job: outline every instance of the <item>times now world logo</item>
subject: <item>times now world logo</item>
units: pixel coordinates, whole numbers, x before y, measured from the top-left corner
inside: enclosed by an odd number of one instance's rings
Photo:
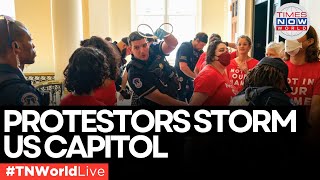
[[[278,8],[274,15],[274,25],[276,33],[278,34],[285,39],[294,40],[298,39],[304,36],[307,32],[309,28],[310,24],[307,11],[306,12],[305,8],[298,4],[294,3],[287,3]]]

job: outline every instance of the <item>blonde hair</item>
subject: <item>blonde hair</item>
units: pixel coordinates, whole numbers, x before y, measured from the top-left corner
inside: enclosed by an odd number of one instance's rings
[[[271,42],[266,46],[266,50],[270,48],[270,49],[274,49],[277,54],[281,57],[283,57],[285,55],[285,51],[283,50],[285,50],[285,46],[283,42],[278,42],[280,43],[275,42]]]

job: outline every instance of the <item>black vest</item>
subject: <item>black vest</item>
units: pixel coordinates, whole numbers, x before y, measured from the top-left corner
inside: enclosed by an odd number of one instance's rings
[[[155,87],[162,93],[171,96],[171,97],[176,99],[177,97],[177,92],[180,88],[177,74],[175,70],[172,66],[170,66],[164,56],[158,55],[151,55],[154,53],[150,53],[151,56],[149,58],[147,63],[143,64],[138,62],[142,60],[134,59],[128,63],[127,70],[129,71],[131,67],[134,67],[135,69],[136,70],[144,72],[145,75],[144,78],[148,78],[149,82],[153,82]],[[146,103],[146,102],[150,101],[144,98],[140,98],[140,102],[141,101],[143,105],[152,105],[152,103]]]
[[[20,78],[17,74],[11,73],[7,73],[5,74],[0,76],[0,93],[4,93],[4,91],[8,92],[9,91],[5,89],[12,85],[26,84],[27,86],[31,86],[39,96],[40,98],[40,105],[44,106],[48,106],[50,102],[50,96],[49,92],[43,92],[38,90],[31,85],[31,83]],[[2,100],[3,102],[7,102],[9,100],[3,99]],[[11,96],[9,93],[7,97],[9,97]],[[7,104],[10,105],[16,105],[14,104]]]

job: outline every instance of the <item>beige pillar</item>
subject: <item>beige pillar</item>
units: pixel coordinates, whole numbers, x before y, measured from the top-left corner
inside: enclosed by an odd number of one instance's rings
[[[15,6],[16,20],[21,21],[27,27],[31,34],[33,39],[33,42],[36,48],[37,56],[35,59],[35,63],[29,66],[26,66],[24,70],[25,73],[54,73],[54,58],[52,33],[51,10],[51,0],[14,0]],[[2,0],[0,0],[0,7],[1,5]],[[0,14],[2,14],[1,10]]]
[[[114,40],[119,41],[124,37],[129,35],[131,32],[131,0],[109,0],[109,20],[110,26],[109,24],[110,34]]]
[[[55,70],[56,80],[62,80],[64,79],[63,75],[63,71],[67,65],[70,57],[75,50],[79,47],[80,42],[83,38],[83,32],[82,9],[82,1],[78,0],[51,0],[53,29],[54,48]]]

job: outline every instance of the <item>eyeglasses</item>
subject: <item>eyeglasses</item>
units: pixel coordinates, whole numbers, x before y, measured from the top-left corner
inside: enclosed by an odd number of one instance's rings
[[[11,47],[11,44],[13,40],[12,39],[10,28],[10,23],[15,23],[15,20],[9,16],[4,15],[0,15],[0,20],[3,19],[7,22],[6,23],[8,34],[8,46]]]

